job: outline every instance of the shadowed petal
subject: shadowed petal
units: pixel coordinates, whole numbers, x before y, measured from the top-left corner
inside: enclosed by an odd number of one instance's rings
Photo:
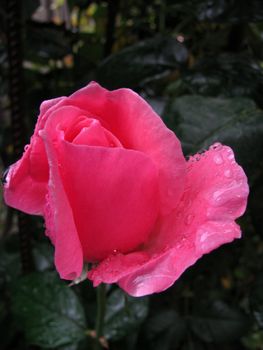
[[[72,280],[80,276],[83,268],[83,256],[82,249],[74,221],[72,210],[69,204],[68,199],[64,190],[59,169],[59,162],[53,145],[50,140],[48,135],[42,130],[40,134],[44,141],[46,149],[49,166],[49,176],[47,200],[45,211],[46,234],[50,237],[55,247],[55,264],[61,278]]]

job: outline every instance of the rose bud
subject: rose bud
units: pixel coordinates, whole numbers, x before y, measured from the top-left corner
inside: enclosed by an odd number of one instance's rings
[[[116,283],[132,296],[140,296],[162,291],[172,285],[187,268],[195,263],[201,256],[241,235],[240,228],[234,221],[245,212],[248,193],[247,179],[242,169],[235,161],[233,152],[229,147],[215,144],[209,150],[186,161],[179,141],[173,132],[167,128],[161,119],[144,100],[131,90],[125,89],[109,91],[93,82],[68,97],[63,97],[43,102],[33,136],[21,159],[12,165],[5,179],[4,197],[7,204],[24,212],[44,216],[47,235],[55,247],[55,265],[62,279],[75,280],[81,276],[85,263],[92,263],[92,268],[86,275],[96,286],[102,283]]]

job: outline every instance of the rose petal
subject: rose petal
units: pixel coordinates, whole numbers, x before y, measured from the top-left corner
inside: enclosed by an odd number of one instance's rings
[[[8,173],[4,187],[4,197],[6,204],[12,207],[23,211],[30,214],[39,215],[43,214],[43,208],[45,204],[46,187],[45,183],[34,180],[30,174],[30,150],[26,150],[23,157],[9,168]]]
[[[185,179],[186,163],[182,153],[181,146],[179,141],[172,131],[167,128],[160,118],[142,98],[130,89],[121,89],[113,91],[106,90],[96,83],[92,82],[87,86],[73,94],[63,103],[77,106],[82,109],[87,110],[99,120],[103,126],[119,139],[121,143],[125,148],[138,150],[148,155],[154,161],[160,172],[160,186],[161,208],[162,213],[166,214],[176,207],[183,192]]]
[[[47,200],[44,216],[45,216],[46,232],[51,239],[55,247],[55,262],[56,268],[59,273],[61,278],[72,280],[80,276],[83,268],[83,256],[82,249],[74,221],[72,210],[69,203],[63,186],[59,168],[59,164],[54,147],[49,137],[51,137],[44,131],[40,131],[40,134],[44,141],[49,165],[49,176]]]
[[[232,151],[229,147],[219,145],[211,147],[205,154],[193,157],[188,163],[187,181],[184,194],[177,209],[172,213],[161,219],[159,234],[154,237],[150,245],[142,252],[137,252],[136,258],[132,259],[132,264],[129,263],[129,255],[119,255],[110,257],[110,263],[106,260],[88,273],[88,278],[94,281],[95,285],[106,281],[117,282],[128,293],[134,296],[141,296],[164,290],[173,284],[187,268],[203,255],[225,243],[231,242],[235,238],[240,238],[240,227],[233,221],[243,214],[246,206],[248,191],[247,179],[241,167],[236,164]],[[122,267],[128,266],[127,270]]]
[[[65,141],[58,145],[59,155],[59,163],[63,164],[62,174],[64,187],[67,193],[73,212],[75,221],[86,261],[99,261],[115,251],[128,252],[145,242],[151,233],[157,217],[159,208],[158,171],[149,157],[140,152],[121,148],[114,148],[96,147],[73,144]]]
[[[99,122],[97,120],[93,120],[93,121],[89,127],[84,127],[76,137],[74,138],[73,143],[78,144],[82,144],[92,146],[100,146],[109,147],[109,143],[107,139],[103,129]]]
[[[62,102],[64,98],[57,98],[43,102],[40,108],[40,112],[33,136],[31,138],[30,145],[25,146],[25,151],[21,159],[12,165],[9,170],[6,183],[4,186],[4,198],[6,203],[10,206],[30,214],[39,215],[43,214],[45,203],[45,197],[47,192],[48,170],[48,166],[43,141],[38,137],[38,132],[43,126],[50,113],[58,104]]]

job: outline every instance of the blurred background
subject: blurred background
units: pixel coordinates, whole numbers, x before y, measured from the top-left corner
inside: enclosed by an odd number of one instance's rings
[[[243,238],[223,247],[204,257],[194,266],[188,269],[175,285],[161,294],[138,299],[128,297],[114,286],[108,286],[108,298],[103,345],[111,349],[202,350],[263,350],[263,97],[263,4],[261,0],[147,0],[101,0],[96,1],[78,0],[11,0],[0,2],[0,164],[1,171],[19,157],[32,132],[41,102],[46,99],[69,94],[94,79],[107,88],[130,87],[143,96],[162,117],[167,126],[174,130],[182,142],[185,156],[203,150],[217,140],[234,148],[237,160],[247,172],[251,191],[247,213],[239,220],[243,233]],[[79,350],[92,349],[93,343],[96,308],[96,294],[89,280],[70,288],[58,278],[53,266],[53,248],[44,235],[43,221],[39,218],[23,215],[5,207],[2,200],[0,211],[0,350],[41,349]]]

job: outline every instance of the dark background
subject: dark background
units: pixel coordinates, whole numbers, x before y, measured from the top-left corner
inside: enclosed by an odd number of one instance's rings
[[[175,131],[182,142],[186,156],[202,150],[217,140],[231,146],[234,150],[238,161],[247,173],[251,190],[247,212],[239,221],[243,232],[243,238],[223,247],[204,257],[194,266],[188,269],[172,288],[160,294],[142,298],[130,298],[113,286],[108,287],[108,303],[104,333],[110,349],[203,350],[218,349],[222,350],[263,349],[263,113],[263,4],[261,0],[206,0],[150,1],[134,0],[97,1],[75,0],[37,1],[32,0],[18,1],[0,1],[0,135],[1,169],[5,168],[21,155],[23,145],[28,142],[36,120],[40,103],[45,99],[69,94],[94,79],[107,88],[129,87],[140,93],[163,118],[166,124]],[[53,248],[44,235],[43,221],[38,218],[25,216],[5,207],[2,201],[0,214],[0,350],[52,348],[63,350],[78,350],[91,349],[96,309],[96,294],[89,280],[71,288],[57,277],[53,264]]]

